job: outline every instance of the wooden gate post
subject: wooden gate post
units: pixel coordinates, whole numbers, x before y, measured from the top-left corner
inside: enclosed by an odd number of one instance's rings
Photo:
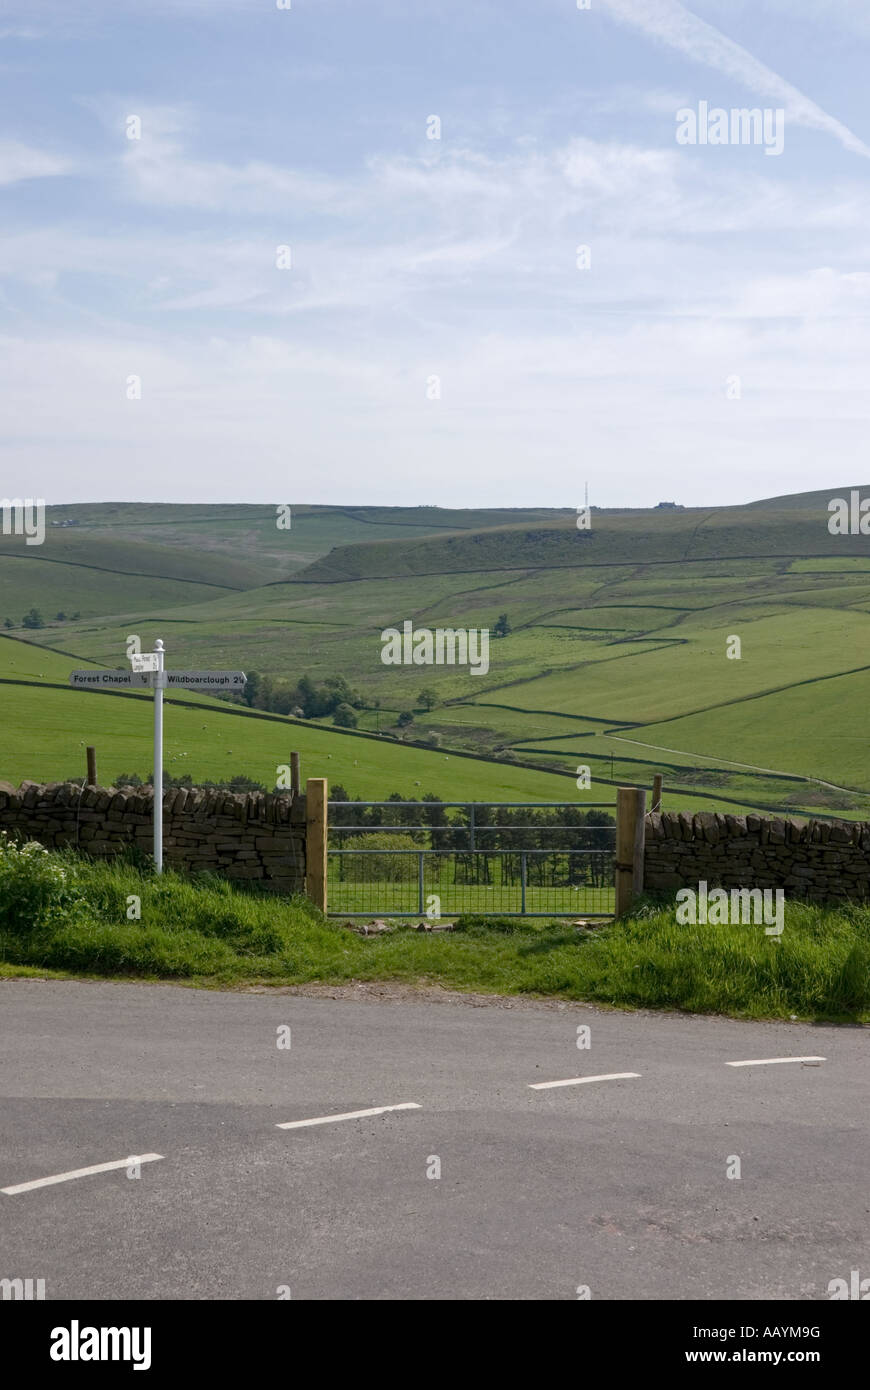
[[[98,785],[97,778],[96,749],[93,745],[86,748],[87,770],[87,784],[95,786]]]
[[[651,812],[660,812],[662,808],[661,804],[662,796],[663,779],[662,774],[655,774],[653,780]]]
[[[635,896],[641,893],[643,889],[646,790],[633,787],[619,787],[617,791],[617,814],[615,880],[615,917],[621,917],[630,911]]]
[[[327,779],[309,778],[306,783],[306,893],[310,900],[325,913],[327,912],[327,832],[328,786]]]

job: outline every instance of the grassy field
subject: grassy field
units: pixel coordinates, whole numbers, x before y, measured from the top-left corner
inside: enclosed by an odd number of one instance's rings
[[[272,788],[279,765],[288,763],[291,750],[303,754],[303,776],[325,776],[358,798],[384,799],[394,792],[413,798],[430,791],[446,800],[557,801],[581,805],[614,800],[618,784],[651,785],[653,772],[674,762],[668,756],[632,747],[641,757],[620,757],[615,739],[616,756],[611,764],[608,742],[600,755],[578,746],[574,754],[524,751],[518,746],[515,756],[541,769],[426,749],[390,740],[358,737],[322,725],[273,716],[263,717],[191,692],[184,699],[166,698],[164,767],[172,775],[190,774],[194,781],[243,774]],[[53,781],[81,777],[85,771],[84,750],[89,743],[97,747],[100,780],[109,783],[122,774],[151,772],[151,697],[147,692],[111,695],[55,688],[46,683],[6,684],[0,677],[0,714],[4,735],[0,748],[0,781]],[[704,809],[737,812],[751,809],[761,800],[777,806],[804,805],[813,793],[803,793],[799,784],[694,767],[683,776],[676,766],[668,775],[668,806],[686,803]],[[34,647],[16,665],[14,679],[23,679],[23,667],[60,684],[72,660]],[[592,766],[591,789],[578,791],[575,774],[579,762]],[[859,815],[864,801],[840,797],[842,815]],[[830,808],[830,793],[819,804]]]
[[[797,611],[783,607],[777,615],[756,618],[750,611],[726,611],[715,625],[693,616],[680,625],[681,644],[657,649],[629,646],[609,647],[610,659],[620,662],[618,676],[610,670],[608,658],[593,648],[592,660],[581,668],[542,677],[510,688],[510,703],[527,709],[570,710],[614,724],[654,723],[757,696],[864,667],[864,679],[870,689],[870,615],[841,610],[832,624],[830,612],[807,608]],[[741,638],[741,659],[726,657],[726,639],[733,634]],[[489,685],[484,697],[494,699],[498,689],[507,701],[509,688]]]
[[[368,738],[361,738],[275,716],[264,718],[193,695],[189,707],[169,697],[165,703],[165,769],[173,775],[190,774],[194,780],[223,780],[242,773],[272,789],[279,765],[288,764],[291,750],[302,753],[303,776],[324,776],[343,785],[351,796],[385,800],[394,791],[410,798],[430,791],[445,800],[570,801],[578,804],[602,798],[577,791],[572,780],[544,772],[449,755]],[[0,780],[56,781],[85,775],[85,745],[97,746],[100,780],[108,784],[123,773],[148,774],[151,770],[151,696],[121,695],[0,684],[3,739],[0,748]]]
[[[47,974],[182,980],[207,986],[276,985],[376,980],[441,986],[463,990],[593,1001],[617,1007],[669,1008],[742,1017],[870,1022],[870,908],[828,910],[787,903],[782,938],[770,938],[759,927],[677,927],[673,908],[651,906],[634,917],[589,932],[561,923],[463,917],[451,932],[427,933],[406,926],[383,936],[363,937],[325,919],[305,900],[276,900],[242,891],[219,879],[186,880],[170,873],[157,880],[124,863],[98,864],[40,851],[30,855],[0,850],[0,975]],[[130,894],[141,899],[141,919],[131,922],[125,915]]]
[[[58,562],[29,563],[17,557],[0,553],[0,624],[8,617],[20,628],[22,617],[34,607],[41,611],[47,622],[51,622],[60,611],[69,616],[78,611],[85,620],[103,615],[106,607],[107,584],[111,584],[111,603],[117,610],[141,611],[143,606],[153,606],[159,611],[184,603],[197,603],[222,596],[227,590],[204,582],[163,578],[153,575],[120,575],[81,565]],[[46,629],[46,636],[62,642],[66,623]]]
[[[777,767],[860,790],[866,815],[870,810],[870,753],[866,710],[870,701],[870,669],[854,674],[798,686],[752,701],[645,727],[637,736],[655,744],[704,749],[709,754],[761,764],[775,762]],[[771,726],[778,730],[774,739],[769,736]]]
[[[360,712],[360,729],[395,732],[400,711],[416,711],[408,737],[422,741],[433,731],[445,747],[441,755],[384,743],[378,755],[361,755],[325,726],[293,726],[294,745],[341,766],[339,781],[355,777],[359,794],[376,795],[402,759],[414,768],[395,789],[416,785],[421,757],[448,758],[460,751],[537,764],[541,773],[480,771],[484,796],[498,785],[548,787],[547,800],[571,796],[577,765],[589,765],[601,799],[616,781],[649,781],[661,762],[670,806],[728,809],[773,806],[855,816],[866,815],[870,770],[863,748],[863,722],[870,686],[870,560],[867,537],[830,536],[824,495],[747,506],[666,512],[595,512],[592,533],[578,532],[571,513],[299,507],[290,532],[276,532],[272,509],[111,504],[55,510],[83,524],[49,532],[45,547],[24,548],[14,537],[0,537],[0,583],[13,617],[32,603],[83,617],[28,634],[40,646],[75,653],[75,661],[21,658],[9,642],[0,643],[0,678],[64,682],[69,664],[123,666],[127,635],[165,639],[171,665],[253,668],[281,680],[342,674],[379,708]],[[418,626],[489,627],[506,612],[512,631],[491,643],[489,672],[476,676],[457,668],[382,665],[380,631],[409,618]],[[9,703],[3,758],[6,776],[30,775],[44,735],[47,767],[58,750],[60,712],[55,702],[40,716],[35,707],[49,692],[32,696],[32,739],[13,688],[0,685],[0,717]],[[233,739],[234,753],[199,747],[185,726],[175,758],[189,757],[201,776],[224,757],[263,781],[262,735]],[[91,741],[90,717],[69,708],[71,744]],[[126,736],[112,715],[107,733],[108,768]],[[419,691],[432,686],[440,703],[428,713],[418,707]],[[743,644],[739,661],[726,658],[726,639],[736,635]],[[145,770],[142,751],[129,769]]]

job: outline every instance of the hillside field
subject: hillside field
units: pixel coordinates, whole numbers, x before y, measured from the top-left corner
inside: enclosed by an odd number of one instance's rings
[[[437,509],[294,507],[291,531],[276,531],[273,509],[112,504],[52,509],[49,515],[81,524],[48,530],[44,547],[24,547],[20,538],[0,536],[0,612],[16,624],[0,644],[0,681],[29,681],[32,688],[0,683],[0,777],[71,776],[80,743],[99,742],[101,773],[150,770],[148,742],[136,743],[133,696],[111,697],[42,688],[64,684],[70,667],[89,664],[124,667],[127,637],[137,634],[146,650],[158,635],[167,643],[168,665],[252,669],[281,683],[343,675],[360,696],[359,730],[398,735],[397,716],[412,712],[405,741],[356,739],[320,722],[257,717],[222,706],[216,725],[232,732],[232,755],[188,707],[173,712],[180,743],[171,752],[195,776],[227,776],[227,767],[269,783],[292,747],[304,752],[309,775],[328,774],[357,795],[375,796],[416,787],[456,800],[476,786],[479,799],[608,799],[620,780],[649,786],[656,770],[664,773],[668,805],[693,809],[770,807],[863,817],[870,808],[870,761],[864,751],[863,722],[870,692],[870,540],[828,533],[825,493],[733,508],[594,513],[591,533],[577,530],[573,512],[448,512]],[[509,635],[490,639],[488,670],[383,664],[381,631],[389,627],[492,628],[505,613]],[[47,626],[22,631],[19,616],[35,605]],[[592,768],[592,793],[575,789],[578,765]],[[435,691],[436,705],[427,712],[418,698],[423,687]],[[432,735],[441,741],[438,751],[409,746]],[[460,759],[462,751],[502,762]]]
[[[409,799],[432,791],[444,800],[583,801],[570,779],[539,772],[344,734],[276,716],[262,718],[203,698],[192,708],[170,697],[165,700],[164,758],[166,770],[174,775],[190,774],[194,780],[224,780],[241,773],[272,788],[280,765],[289,763],[291,750],[302,753],[303,776],[324,776],[343,785],[351,796],[385,800],[394,791]],[[86,744],[97,746],[100,781],[110,783],[124,772],[146,776],[151,771],[151,698],[148,693],[115,695],[58,689],[0,685],[3,715],[2,779],[17,784],[20,780],[55,781],[84,776]]]

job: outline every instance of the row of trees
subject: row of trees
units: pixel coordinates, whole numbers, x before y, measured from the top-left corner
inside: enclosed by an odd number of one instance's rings
[[[593,848],[602,842],[602,828],[615,826],[615,818],[604,810],[587,810],[568,804],[554,808],[481,803],[474,806],[475,841],[478,849],[566,849]],[[342,840],[358,839],[368,833],[363,829],[425,826],[423,830],[406,830],[411,844],[416,847],[462,851],[470,846],[471,814],[468,804],[450,807],[435,794],[427,793],[409,800],[397,792],[392,793],[383,806],[348,798],[345,788],[336,782],[331,789],[330,800],[345,803],[332,809],[331,820],[352,829],[341,832]]]
[[[243,695],[227,697],[250,708],[306,719],[331,718],[336,727],[357,728],[358,712],[364,709],[381,709],[380,699],[368,699],[352,687],[342,675],[326,677],[319,683],[304,675],[293,685],[279,681],[268,675],[254,670],[247,673],[247,683]],[[421,708],[429,712],[438,702],[437,692],[430,686],[419,691],[418,701]],[[405,728],[415,720],[413,710],[399,712],[396,723],[399,728]]]
[[[20,626],[26,629],[40,629],[46,627],[46,621],[41,612],[36,607],[32,607],[21,619]],[[81,617],[79,612],[68,615],[62,610],[55,615],[55,622],[75,621]],[[14,629],[16,625],[12,618],[6,617],[4,621],[4,627],[8,630]]]
[[[454,882],[515,885],[521,881],[522,865],[520,851],[540,851],[527,856],[526,877],[529,884],[561,886],[583,883],[601,887],[610,881],[615,818],[603,811],[570,806],[547,808],[474,805],[474,847],[472,851],[471,811],[468,806],[447,807],[437,795],[427,793],[417,798],[423,805],[409,805],[399,793],[391,794],[388,805],[372,805],[348,800],[344,788],[337,784],[331,790],[331,801],[346,801],[345,805],[331,807],[330,822],[350,829],[330,830],[330,847],[338,849],[367,849],[383,851],[375,855],[343,856],[338,861],[342,879],[369,882],[387,879],[410,882],[417,872],[416,857],[397,853],[401,849],[425,849],[449,852],[427,861],[427,869],[452,868]],[[492,856],[486,851],[504,851]],[[582,855],[565,851],[586,851]]]
[[[355,711],[366,707],[366,700],[359,692],[353,689],[342,675],[326,677],[319,685],[307,676],[302,676],[294,685],[277,681],[272,677],[254,670],[249,672],[244,694],[235,699],[251,708],[303,718],[314,719],[335,716],[342,706],[346,707],[345,716],[350,715],[353,721],[347,720],[344,727],[352,727],[356,724]]]
[[[206,789],[223,790],[230,792],[267,792],[266,786],[244,775],[239,774],[225,780],[197,779],[195,783],[190,774],[174,776],[164,769],[163,774],[163,790],[198,787]],[[154,778],[153,770],[145,779],[135,773],[119,775],[112,784],[114,788],[119,789],[126,786],[138,787],[145,786],[153,786]],[[79,781],[78,777],[69,780]]]

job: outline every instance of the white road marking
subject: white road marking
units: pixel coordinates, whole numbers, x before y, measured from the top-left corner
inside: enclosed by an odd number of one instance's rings
[[[153,1153],[142,1155],[132,1155],[126,1158],[63,1173],[0,1189],[5,1195],[13,1195],[83,1177],[128,1167],[132,1163],[140,1164],[163,1159],[162,1155]]]
[[[529,1088],[534,1089],[545,1089],[583,1084],[592,1082],[622,1079],[638,1078],[641,1074],[635,1073],[614,1073],[565,1079],[541,1083],[530,1083]]]
[[[397,1105],[385,1106],[290,1122],[279,1123],[276,1127],[283,1129],[289,1129],[319,1125],[378,1115],[393,1111],[421,1108],[418,1103],[402,1103]]]
[[[792,1063],[820,1063],[826,1061],[826,1058],[818,1056],[806,1056],[804,1057],[785,1057],[728,1062],[724,1064],[733,1067],[740,1067]]]

